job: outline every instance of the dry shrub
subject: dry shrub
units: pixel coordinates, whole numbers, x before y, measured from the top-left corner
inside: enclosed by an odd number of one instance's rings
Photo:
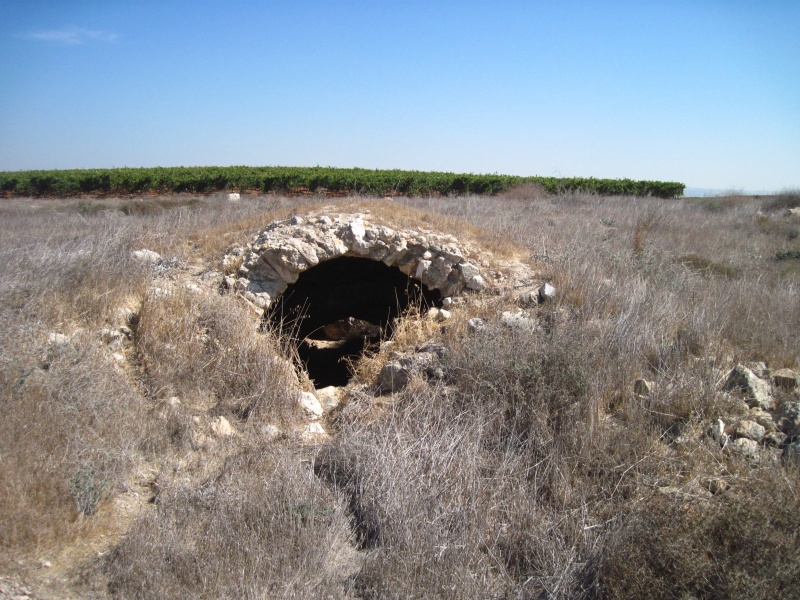
[[[489,467],[481,464],[481,430],[477,414],[455,412],[447,401],[419,382],[405,392],[396,409],[386,417],[370,424],[355,422],[345,425],[331,446],[323,448],[316,462],[316,472],[346,495],[360,546],[367,552],[364,564],[353,582],[359,596],[368,598],[439,597],[488,597],[502,587],[502,571],[497,571],[499,557],[493,557],[482,548],[493,528],[484,512],[493,491],[484,483],[494,475]]]
[[[651,208],[649,211],[637,216],[635,223],[632,242],[634,254],[639,256],[644,250],[647,239],[653,230],[662,225],[663,217],[663,212]]]
[[[771,215],[767,213],[758,213],[756,217],[756,223],[759,229],[759,233],[763,235],[779,238],[791,242],[797,240],[800,235],[800,229],[796,220],[787,218],[783,215]]]
[[[75,520],[81,515],[92,515],[126,478],[136,459],[144,414],[142,399],[125,379],[116,372],[107,354],[90,339],[76,337],[68,344],[49,346],[34,332],[23,332],[6,329],[3,347],[2,392],[4,417],[0,423],[0,453],[3,463],[3,476],[0,480],[0,546],[8,548],[39,547],[72,539],[80,533],[83,523]],[[14,354],[11,359],[5,344],[12,345]]]
[[[170,210],[183,207],[194,207],[200,202],[198,198],[181,195],[177,195],[170,197],[163,197],[128,199],[79,200],[75,206],[76,211],[83,216],[92,216],[103,211],[118,211],[127,216],[158,215]]]
[[[589,393],[588,349],[577,338],[561,332],[543,336],[498,324],[491,324],[475,334],[473,339],[461,339],[452,343],[447,362],[451,375],[465,394],[502,407],[504,412],[503,430],[497,433],[523,448],[534,450],[539,443],[536,436],[548,437],[574,425],[577,421],[586,421],[590,410]]]
[[[145,372],[148,395],[156,399],[177,395],[190,404],[200,405],[209,402],[240,419],[261,421],[270,420],[279,422],[297,415],[292,393],[298,386],[295,370],[274,335],[259,331],[259,320],[248,307],[227,296],[176,289],[148,294],[142,307],[136,333],[137,345]]]
[[[354,584],[362,597],[468,597],[545,595],[559,599],[581,596],[585,577],[581,557],[592,552],[595,535],[582,529],[584,497],[574,486],[565,458],[577,444],[573,426],[589,410],[587,374],[582,371],[586,354],[565,338],[542,342],[529,333],[497,328],[471,339],[449,339],[445,369],[455,387],[448,389],[417,380],[395,396],[388,413],[381,419],[341,418],[336,439],[317,458],[317,472],[347,496],[361,546],[370,553]],[[577,511],[564,518],[564,507]]]
[[[714,208],[696,202],[568,195],[520,200],[473,197],[331,202],[331,212],[368,208],[391,225],[450,230],[506,255],[533,258],[557,287],[557,299],[530,311],[541,327],[532,333],[492,325],[477,335],[468,335],[460,307],[445,325],[408,319],[395,330],[395,348],[406,349],[435,337],[445,345],[445,380],[432,383],[416,377],[403,392],[376,398],[358,386],[335,420],[335,438],[305,464],[287,449],[298,440],[291,435],[269,444],[249,422],[295,421],[292,392],[299,385],[281,344],[288,336],[258,331],[258,318],[230,297],[179,290],[145,296],[135,337],[138,363],[129,365],[141,390],[110,362],[94,337],[99,327],[114,323],[117,307],[142,298],[154,272],[130,261],[130,250],[145,247],[206,269],[273,217],[305,207],[279,198],[249,198],[233,205],[220,197],[130,216],[113,206],[79,213],[76,203],[2,204],[0,248],[0,391],[5,415],[0,425],[0,544],[10,553],[72,542],[93,525],[94,512],[138,463],[156,458],[163,488],[158,500],[104,564],[112,592],[120,597],[475,597],[542,598],[788,596],[797,585],[798,472],[768,460],[753,468],[706,440],[708,421],[734,414],[734,403],[714,386],[731,361],[766,360],[771,369],[800,365],[795,331],[800,329],[799,275],[772,257],[795,247],[786,241],[795,225],[777,214],[755,217],[761,200],[741,197]],[[242,434],[198,450],[192,442],[194,415],[228,414]],[[733,488],[701,503],[698,483],[711,476],[728,481]],[[358,365],[364,382],[372,383],[389,350]],[[476,312],[494,323],[508,300],[488,298]],[[51,330],[72,334],[72,345],[48,349],[44,341]],[[657,381],[654,394],[636,397],[631,386],[639,376]],[[181,395],[179,408],[152,401]],[[689,496],[657,492],[655,488],[679,488]],[[350,540],[362,548],[357,561]]]
[[[538,200],[551,197],[540,184],[530,183],[524,183],[513,186],[496,195],[498,199],[522,200]]]
[[[730,266],[716,262],[708,258],[695,253],[690,253],[677,257],[676,262],[701,274],[711,276],[719,276],[728,279],[737,279],[742,275],[740,270]]]
[[[800,207],[800,190],[794,189],[795,190],[788,189],[772,196],[767,197],[765,202],[762,205],[763,210],[772,211],[785,210]]]
[[[478,207],[483,211],[490,212],[497,201],[483,196],[463,196],[451,201],[443,198],[396,198],[390,201],[372,202],[344,206],[351,209],[366,209],[374,211],[374,217],[377,222],[386,224],[394,228],[417,229],[422,228],[442,232],[453,232],[472,260],[481,259],[477,254],[478,249],[490,251],[499,257],[514,257],[519,250],[508,237],[481,226],[480,222],[467,217]],[[443,211],[439,210],[441,205],[451,206],[454,202],[461,210]],[[516,205],[526,203],[513,201],[509,203]]]
[[[121,299],[142,294],[148,274],[129,257],[135,238],[140,233],[139,226],[114,215],[93,217],[89,222],[78,214],[38,213],[22,213],[11,218],[0,251],[4,267],[0,279],[1,285],[0,297],[5,311],[15,310],[17,315],[38,320],[52,327],[69,328],[89,325],[100,326],[115,319],[115,312]]]
[[[276,446],[232,458],[218,477],[197,488],[177,488],[164,491],[153,509],[149,511],[132,527],[125,540],[103,561],[111,596],[125,598],[296,598],[350,598],[348,578],[357,566],[355,552],[350,544],[350,529],[342,501],[319,481],[308,466],[301,463],[300,458]]]
[[[800,544],[797,523],[800,518],[799,486],[796,478],[784,479],[779,473],[768,473],[747,483],[747,487],[731,491],[706,502],[690,501],[686,503],[669,501],[662,495],[652,496],[631,514],[609,540],[598,573],[599,596],[605,598],[791,598],[800,584],[800,562],[797,554]]]

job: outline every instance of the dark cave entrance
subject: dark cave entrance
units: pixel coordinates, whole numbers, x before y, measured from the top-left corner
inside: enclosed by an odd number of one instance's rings
[[[437,290],[432,290],[401,272],[397,267],[388,267],[383,263],[365,258],[351,257],[340,257],[319,264],[301,273],[297,281],[284,291],[266,317],[274,327],[281,327],[295,339],[299,358],[317,388],[346,385],[351,376],[348,360],[375,349],[381,338],[391,337],[394,318],[401,314],[410,306],[419,305],[423,312],[430,306],[441,306],[441,293]]]

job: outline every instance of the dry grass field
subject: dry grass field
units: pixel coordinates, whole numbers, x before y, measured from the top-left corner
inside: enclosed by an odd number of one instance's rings
[[[712,440],[706,432],[716,418],[748,414],[740,393],[721,389],[720,380],[735,364],[763,362],[769,370],[800,368],[800,218],[786,214],[800,203],[797,192],[770,197],[728,197],[674,200],[548,194],[524,187],[496,197],[299,199],[264,196],[229,203],[226,197],[56,200],[5,199],[0,210],[0,600],[24,589],[39,598],[792,598],[800,587],[800,469],[766,444],[749,460]],[[378,395],[373,385],[385,352],[361,360],[342,403],[323,420],[330,437],[312,444],[296,429],[303,416],[289,390],[309,383],[292,365],[292,348],[285,333],[261,327],[251,307],[227,292],[199,293],[185,281],[216,282],[226,247],[243,243],[271,221],[324,205],[341,212],[364,207],[387,222],[421,226],[468,238],[497,260],[517,256],[557,289],[556,299],[530,310],[539,327],[505,328],[492,316],[514,308],[514,299],[500,295],[457,306],[444,328],[410,316],[395,329],[395,349],[435,342],[445,347],[442,379],[415,378],[399,393]],[[166,258],[154,267],[131,258],[141,248]],[[655,383],[651,394],[632,393],[639,377]],[[797,391],[776,391],[778,404],[800,400]],[[477,315],[487,320],[485,329],[471,332],[466,322]]]

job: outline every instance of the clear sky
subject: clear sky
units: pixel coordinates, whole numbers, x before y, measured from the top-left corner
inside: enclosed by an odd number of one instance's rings
[[[274,0],[255,1],[3,0],[0,6],[0,170],[142,166],[243,165],[329,166],[669,180],[706,188],[768,190],[800,187],[800,0],[460,1]]]

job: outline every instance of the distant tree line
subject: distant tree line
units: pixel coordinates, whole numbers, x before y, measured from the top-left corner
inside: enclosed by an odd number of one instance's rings
[[[0,172],[0,189],[7,196],[62,197],[86,195],[121,195],[182,193],[208,193],[224,191],[275,193],[313,193],[381,195],[435,195],[496,194],[521,184],[536,184],[549,193],[578,192],[605,195],[631,195],[669,198],[682,195],[685,187],[683,183],[621,179],[542,177],[393,170],[376,170],[355,168],[307,167],[260,167],[233,166],[229,167],[173,167],[20,171]]]

